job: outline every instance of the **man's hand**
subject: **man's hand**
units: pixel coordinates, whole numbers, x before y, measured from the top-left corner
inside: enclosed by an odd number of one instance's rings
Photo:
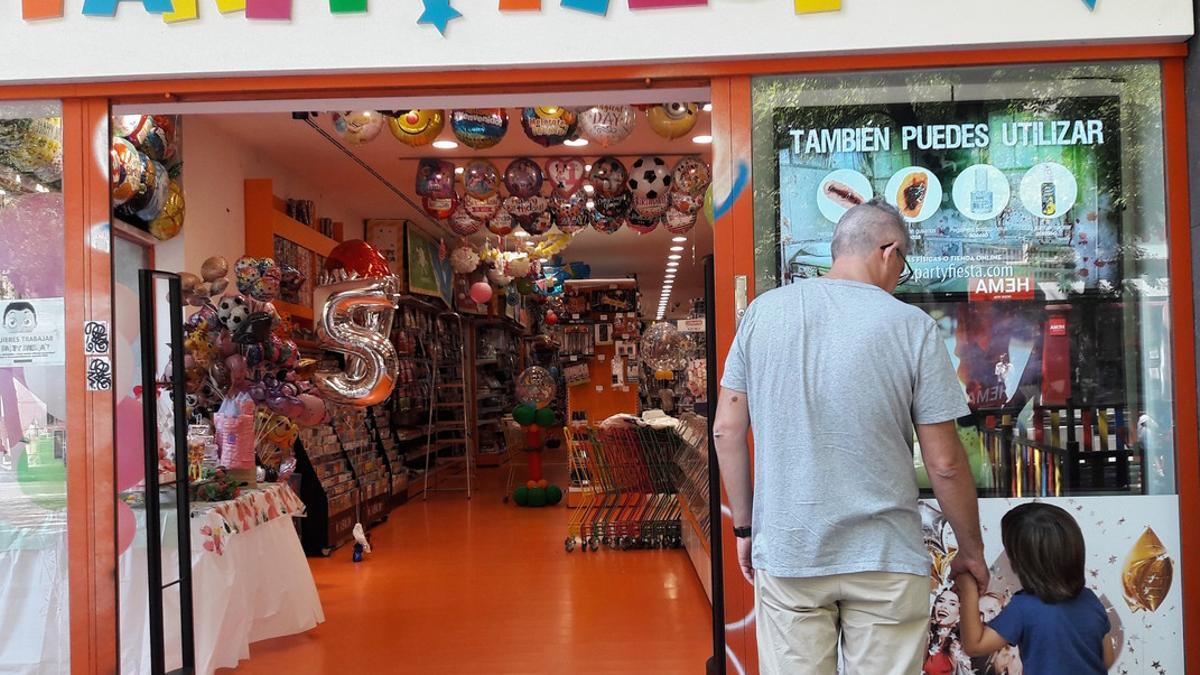
[[[980,592],[987,592],[990,576],[989,570],[981,555],[960,551],[955,556],[951,563],[950,578],[954,579],[960,575],[967,575],[974,579]]]
[[[739,566],[743,575],[748,582],[753,586],[755,572],[752,563],[752,539],[748,537],[738,537],[736,541]]]

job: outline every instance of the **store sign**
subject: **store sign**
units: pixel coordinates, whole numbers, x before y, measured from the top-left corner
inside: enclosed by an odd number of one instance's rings
[[[680,332],[695,333],[703,333],[706,329],[706,323],[704,318],[697,318],[695,319],[689,319],[679,320],[677,323],[677,328]]]
[[[1025,300],[1034,298],[1034,283],[1032,277],[994,277],[990,278],[974,278],[969,281],[969,300],[974,301]]]
[[[33,365],[38,366],[59,366],[65,364],[64,313],[64,302],[62,298],[45,298],[39,299],[0,301],[0,367]]]

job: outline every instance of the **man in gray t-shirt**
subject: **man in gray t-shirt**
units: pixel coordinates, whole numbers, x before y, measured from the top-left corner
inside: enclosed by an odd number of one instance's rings
[[[722,474],[731,505],[740,564],[747,580],[755,585],[759,655],[762,673],[834,673],[840,640],[847,673],[910,675],[921,672],[928,633],[929,555],[923,544],[912,450],[915,430],[937,499],[954,530],[960,547],[952,572],[973,574],[985,589],[987,581],[973,480],[954,422],[970,411],[933,319],[890,295],[910,269],[905,258],[911,246],[908,228],[894,207],[874,201],[850,209],[836,226],[832,247],[834,262],[828,275],[766,292],[752,304],[741,321],[725,365],[714,430]],[[751,482],[747,428],[754,433],[754,476]]]

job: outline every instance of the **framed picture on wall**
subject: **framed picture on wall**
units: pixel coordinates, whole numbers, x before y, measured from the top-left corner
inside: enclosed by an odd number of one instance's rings
[[[408,291],[411,293],[431,296],[439,298],[449,307],[453,307],[454,286],[453,281],[453,271],[448,259],[442,259],[440,244],[410,221],[405,221],[406,228],[404,261],[407,274]]]
[[[385,258],[393,274],[404,277],[403,255],[403,238],[406,225],[410,221],[399,219],[369,219],[366,223],[366,229],[367,241],[381,252]]]

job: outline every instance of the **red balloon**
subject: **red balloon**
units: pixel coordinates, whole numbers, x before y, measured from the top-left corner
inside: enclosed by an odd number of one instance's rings
[[[330,272],[337,270],[357,273],[359,278],[377,278],[391,276],[392,273],[384,256],[377,248],[362,240],[349,240],[340,244],[332,250],[326,260],[324,270]]]
[[[552,311],[547,311],[545,317],[545,322],[549,325],[556,325],[558,322],[558,317],[556,313]]]

